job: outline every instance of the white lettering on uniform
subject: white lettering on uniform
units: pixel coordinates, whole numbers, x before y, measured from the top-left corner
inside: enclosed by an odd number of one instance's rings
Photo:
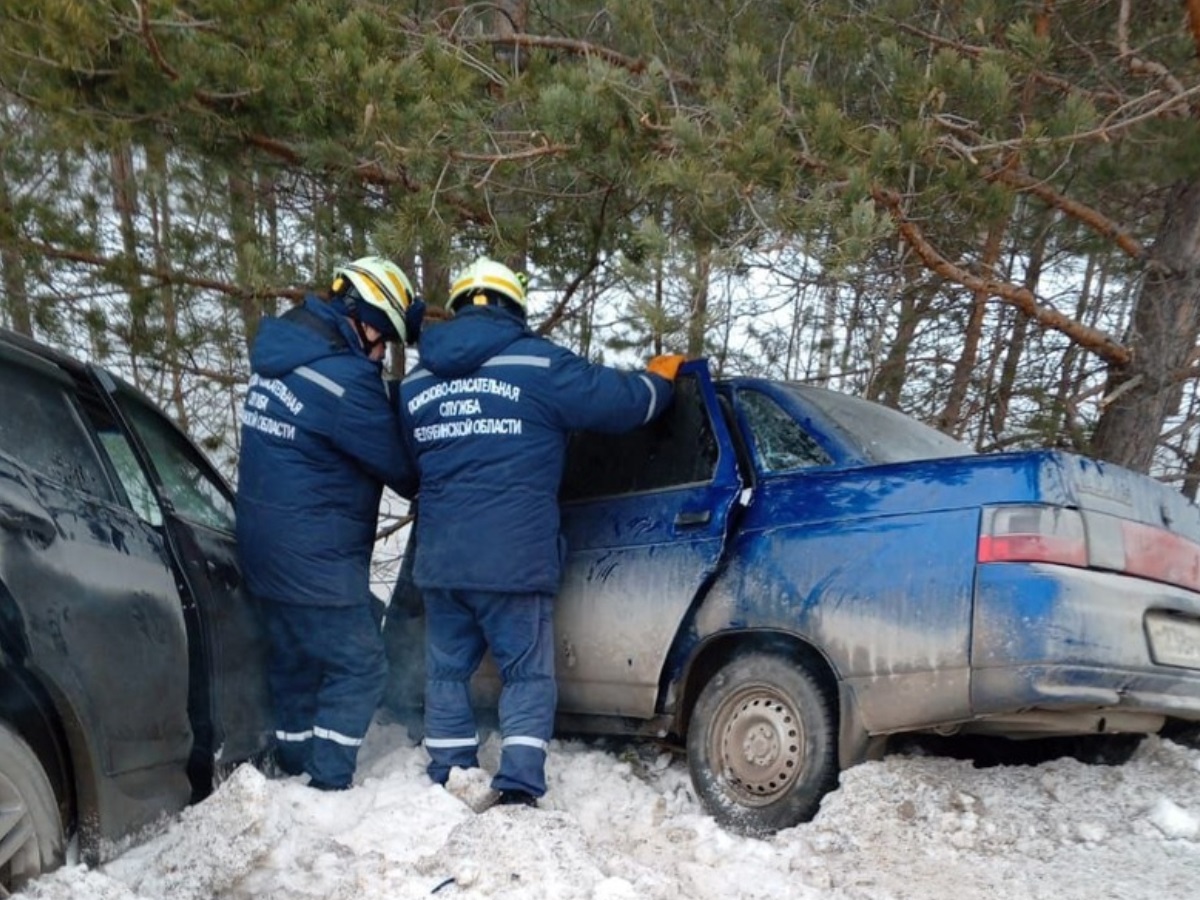
[[[449,400],[439,404],[439,415],[445,418],[479,414],[482,410],[478,397],[458,400]]]
[[[293,424],[283,422],[250,409],[243,409],[241,415],[242,424],[257,431],[290,441],[295,439],[296,429]]]
[[[522,420],[514,418],[493,419],[479,419],[471,420],[473,434],[489,434],[518,435],[522,433]]]
[[[519,403],[521,388],[506,381],[487,377],[472,377],[455,379],[436,384],[415,395],[407,404],[408,413],[413,414],[429,402],[460,394],[490,394]]]
[[[276,379],[263,378],[256,373],[252,375],[249,384],[251,388],[259,387],[278,398],[293,415],[299,415],[304,407],[303,402],[298,399],[284,383]]]
[[[437,440],[456,439],[474,434],[493,435],[522,435],[523,420],[515,418],[487,418],[485,419],[466,419],[421,426],[414,429],[414,439],[419,443],[425,443]]]

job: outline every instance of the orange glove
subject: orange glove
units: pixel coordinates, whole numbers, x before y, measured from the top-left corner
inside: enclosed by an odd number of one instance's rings
[[[677,375],[679,368],[686,360],[686,356],[675,354],[658,355],[651,359],[647,366],[647,371],[673,382]]]

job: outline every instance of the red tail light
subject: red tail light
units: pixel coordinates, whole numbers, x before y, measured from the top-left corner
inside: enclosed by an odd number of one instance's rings
[[[1077,510],[1046,506],[1012,506],[985,509],[977,555],[977,562],[1042,562],[1084,567],[1088,564],[1087,544],[1082,518]]]
[[[1104,513],[1086,512],[1057,507],[1028,505],[988,508],[984,510],[977,552],[977,562],[1041,562],[1109,570],[1178,586],[1200,592],[1200,545],[1177,533]]]
[[[1177,585],[1200,592],[1200,546],[1175,533],[1141,524],[1126,521],[1121,523],[1124,552],[1124,565],[1122,570],[1129,574]]]

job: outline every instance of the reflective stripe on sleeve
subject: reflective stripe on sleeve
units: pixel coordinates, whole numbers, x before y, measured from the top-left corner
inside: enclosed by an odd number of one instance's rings
[[[340,398],[344,395],[344,388],[328,377],[306,366],[299,366],[294,371],[295,374],[321,387],[332,394]]]
[[[648,424],[654,417],[657,404],[657,391],[653,381],[645,374],[638,375],[646,384],[650,391],[651,396],[648,411],[646,417],[642,424]]]
[[[314,726],[313,731],[313,735],[317,738],[328,740],[343,746],[354,747],[362,746],[363,738],[355,738],[332,730]]]
[[[551,364],[550,358],[528,355],[505,355],[494,357],[482,364],[480,368],[504,365],[521,366],[540,368],[549,368]]]

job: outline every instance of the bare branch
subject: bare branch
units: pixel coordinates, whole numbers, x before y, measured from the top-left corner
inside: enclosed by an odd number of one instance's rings
[[[240,298],[302,300],[308,291],[296,288],[272,288],[248,289],[241,285],[183,274],[175,270],[141,265],[134,262],[133,269],[144,277],[154,279],[161,284],[185,285]],[[62,259],[99,268],[112,266],[116,261],[112,258],[80,250],[75,250],[30,240],[23,240],[18,243],[22,248],[50,258]]]
[[[1132,74],[1150,77],[1161,81],[1174,96],[1183,96],[1186,92],[1182,83],[1161,63],[1138,56],[1130,47],[1128,27],[1131,13],[1131,0],[1121,0],[1117,24],[1117,41],[1120,58]]]
[[[180,74],[166,59],[151,27],[145,0],[135,0],[138,17],[139,31],[155,63],[171,82],[177,82],[180,78]],[[246,91],[224,94],[197,90],[194,95],[197,101],[210,108],[220,104],[226,104],[230,101],[252,96],[257,91]]]
[[[525,47],[535,47],[562,50],[585,58],[594,57],[635,74],[644,74],[648,68],[647,62],[589,42],[575,39],[518,33],[506,36],[492,35],[474,36],[465,40],[476,43]],[[688,76],[663,69],[664,74],[672,84],[691,89],[696,87],[695,81]]]
[[[1095,353],[1110,363],[1120,366],[1127,365],[1131,358],[1129,350],[1101,331],[1078,322],[1049,307],[1042,305],[1031,291],[1022,286],[976,275],[946,259],[927,239],[919,227],[904,214],[900,194],[887,189],[875,188],[872,193],[876,201],[890,212],[902,237],[927,267],[948,280],[974,291],[991,296],[1020,310],[1041,325],[1064,334],[1081,346]]]
[[[1030,174],[1005,167],[1000,167],[983,176],[989,181],[1000,181],[1036,196],[1047,204],[1082,223],[1100,235],[1112,241],[1132,258],[1140,260],[1145,257],[1145,249],[1139,241],[1120,225],[1092,207],[1067,197],[1052,188],[1047,182],[1033,178]]]

